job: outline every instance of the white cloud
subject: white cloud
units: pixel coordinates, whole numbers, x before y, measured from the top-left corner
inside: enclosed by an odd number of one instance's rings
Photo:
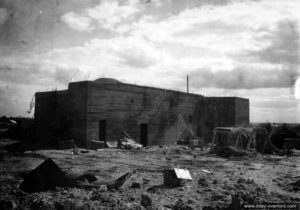
[[[74,47],[66,49],[57,49],[43,55],[42,58],[44,65],[50,65],[54,63],[58,66],[63,67],[63,69],[78,69],[77,74],[71,78],[75,80],[90,79],[95,79],[102,76],[109,77],[114,77],[133,82],[137,82],[151,85],[155,84],[155,70],[152,68],[167,60],[169,55],[165,53],[163,49],[159,48],[159,46],[149,44],[146,39],[130,37],[109,38],[108,40],[94,39],[88,42],[83,46]],[[158,70],[158,76],[160,69]],[[149,75],[146,78],[145,75]]]
[[[96,21],[97,21],[100,28],[113,29],[118,24],[129,19],[139,11],[135,3],[129,2],[127,2],[129,3],[124,5],[120,5],[118,1],[103,1],[102,3],[93,8],[87,9],[86,11],[86,15]]]
[[[185,7],[172,13],[172,6],[168,5],[169,9],[163,8],[166,4],[156,0],[147,5],[145,1],[133,0],[105,1],[93,7],[89,4],[87,9],[83,7],[64,14],[60,19],[77,31],[90,32],[82,43],[77,42],[74,46],[51,50],[44,53],[34,53],[17,57],[9,61],[2,59],[2,66],[6,66],[18,73],[1,72],[1,77],[12,82],[24,84],[35,79],[40,82],[35,83],[45,89],[51,86],[65,87],[70,80],[91,80],[101,77],[112,77],[126,82],[185,91],[185,76],[189,73],[192,85],[191,89],[200,94],[210,95],[235,96],[250,98],[251,102],[251,119],[255,121],[287,119],[288,115],[294,122],[296,117],[283,110],[280,100],[287,100],[288,111],[294,111],[296,106],[290,90],[299,71],[299,58],[297,52],[299,52],[299,39],[295,38],[299,35],[299,4],[295,1],[282,1],[276,0],[268,1],[232,1],[227,4],[220,6]],[[299,97],[298,81],[295,90],[295,96]],[[171,14],[160,14],[156,11],[167,11]],[[207,90],[213,87],[216,91]],[[71,40],[74,37],[64,37]]]
[[[130,74],[133,80],[149,85],[149,80],[154,81],[158,78],[164,77],[164,83],[174,87],[168,80],[176,81],[188,74],[198,79],[198,88],[210,86],[224,88],[235,88],[286,87],[291,85],[292,76],[298,72],[283,64],[261,59],[258,55],[263,50],[269,49],[274,43],[273,41],[286,37],[277,36],[279,21],[287,16],[286,12],[291,10],[292,5],[288,3],[275,1],[276,7],[267,2],[243,2],[239,1],[225,6],[207,7],[202,7],[184,10],[180,13],[161,21],[150,15],[146,15],[138,21],[132,23],[125,21],[138,12],[139,2],[135,1],[118,2],[114,1],[104,1],[95,7],[84,10],[78,17],[89,20],[81,29],[91,27],[91,21],[102,22],[104,27],[117,30],[122,26],[124,31],[130,32],[129,34],[103,39],[95,38],[80,46],[54,50],[39,56],[45,66],[54,63],[64,69],[76,69],[89,78],[96,78],[105,74],[112,77],[117,76],[124,78]],[[259,21],[259,26],[255,26],[250,20],[257,20],[257,11],[263,11],[265,16],[277,14],[276,18],[266,18]],[[148,72],[149,77],[145,79],[138,76],[142,73]],[[285,47],[280,45],[278,50],[286,50],[281,48]],[[135,77],[133,71],[139,71]],[[72,12],[71,17],[78,15]]]
[[[266,88],[279,87],[277,88],[286,87],[291,87],[292,83],[292,77],[294,72],[287,69],[278,68],[274,68],[270,70],[265,69],[260,67],[254,68],[249,68],[246,64],[235,69],[229,71],[219,70],[214,72],[210,69],[200,69],[190,72],[190,76],[194,78],[196,82],[194,83],[195,87],[212,87],[228,89],[247,89]]]
[[[156,42],[170,42],[174,43],[179,42],[189,46],[200,47],[203,45],[208,46],[213,43],[218,46],[224,41],[227,46],[227,40],[233,40],[228,45],[235,48],[241,44],[250,47],[259,48],[261,44],[264,48],[263,39],[259,44],[255,38],[267,36],[275,30],[278,22],[285,19],[297,22],[300,18],[298,12],[300,9],[300,5],[294,1],[262,1],[257,2],[251,1],[236,1],[225,6],[211,6],[197,7],[184,10],[176,16],[172,16],[158,23],[146,19],[142,19],[134,24],[132,31],[134,33],[139,33]],[[208,41],[207,45],[204,44]]]
[[[92,25],[92,21],[90,18],[77,14],[73,12],[71,12],[64,14],[61,18],[61,20],[67,24],[73,29],[80,31],[90,31],[94,29],[94,28]]]
[[[205,85],[216,85],[220,87],[223,83],[231,84],[231,87],[242,88],[256,88],[264,86],[267,87],[280,87],[293,86],[293,81],[295,77],[300,71],[296,69],[299,64],[299,25],[300,16],[298,12],[300,8],[299,2],[291,1],[235,1],[225,6],[210,6],[187,9],[162,21],[158,22],[153,18],[143,18],[131,25],[126,27],[130,34],[143,37],[150,41],[166,47],[166,52],[174,55],[174,59],[170,62],[168,67],[174,71],[180,69],[185,73],[193,73],[198,69],[202,69],[211,75],[211,80],[215,81],[221,78],[219,83],[210,82],[209,78],[203,78],[204,74],[199,77],[200,81],[204,80]],[[252,77],[247,80],[240,80],[239,75],[249,76],[251,72]],[[221,77],[225,71],[231,77]],[[235,75],[237,68],[241,74]],[[234,77],[234,81],[230,80]]]
[[[71,28],[76,29],[80,31],[91,30],[98,28],[98,29],[102,29],[115,30],[115,28],[118,24],[123,23],[126,21],[134,20],[132,19],[139,11],[139,5],[137,1],[125,1],[125,3],[121,4],[120,1],[115,1],[103,0],[101,3],[94,7],[85,9],[79,13],[72,12],[65,14],[62,18]],[[92,25],[93,22],[97,23],[97,25]]]

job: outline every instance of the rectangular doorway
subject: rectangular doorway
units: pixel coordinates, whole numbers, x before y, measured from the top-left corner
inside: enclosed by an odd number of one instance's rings
[[[106,142],[106,120],[100,120],[99,123],[99,141],[102,141]]]
[[[148,124],[143,123],[141,124],[140,125],[140,141],[143,146],[148,146]]]

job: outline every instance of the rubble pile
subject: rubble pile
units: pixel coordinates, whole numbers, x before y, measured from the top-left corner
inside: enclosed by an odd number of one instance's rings
[[[139,149],[143,147],[142,145],[136,142],[132,139],[125,137],[124,138],[119,140],[118,144],[118,148],[125,149]]]

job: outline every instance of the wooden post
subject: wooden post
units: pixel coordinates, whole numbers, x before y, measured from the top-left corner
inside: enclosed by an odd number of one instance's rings
[[[189,76],[187,74],[187,93],[189,93]]]

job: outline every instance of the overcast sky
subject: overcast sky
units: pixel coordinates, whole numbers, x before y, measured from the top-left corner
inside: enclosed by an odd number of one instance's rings
[[[300,47],[299,43],[300,21],[300,0],[245,0],[241,1],[233,0],[123,0],[117,1],[91,0],[0,0],[0,115],[25,115],[32,97],[36,91],[44,91],[54,89],[65,89],[69,81],[92,80],[102,77],[113,77],[123,82],[186,91],[186,75],[190,75],[190,88],[191,92],[209,96],[238,96],[250,99],[250,121],[255,122],[300,122],[300,67]]]

